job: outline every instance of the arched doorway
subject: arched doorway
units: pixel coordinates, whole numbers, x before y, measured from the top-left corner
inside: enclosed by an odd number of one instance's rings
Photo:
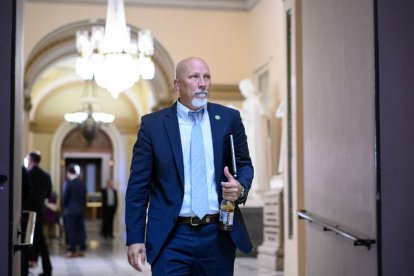
[[[113,179],[113,150],[112,143],[108,135],[103,131],[99,129],[95,138],[89,144],[83,136],[79,127],[75,127],[65,137],[62,143],[61,152],[61,157],[60,190],[63,191],[66,178],[65,172],[70,165],[78,165],[80,169],[80,177],[85,184],[87,192],[86,218],[92,220],[101,219],[101,190],[106,186],[109,179]],[[114,185],[118,186],[116,180]]]
[[[51,157],[51,178],[57,193],[62,194],[62,189],[64,181],[65,168],[65,164],[67,160],[73,161],[80,160],[84,163],[86,169],[89,163],[92,171],[96,170],[101,172],[95,179],[101,183],[95,184],[95,191],[90,192],[97,192],[98,188],[105,186],[109,178],[114,179],[114,187],[118,189],[119,193],[119,198],[123,198],[127,185],[128,169],[128,165],[126,145],[121,134],[114,125],[101,126],[97,140],[92,142],[91,147],[85,147],[85,143],[79,135],[77,126],[66,123],[63,123],[55,132],[51,145],[51,151],[53,154]],[[115,231],[122,233],[124,232],[123,214],[124,212],[124,203],[120,199],[118,209],[118,214],[116,218]],[[91,217],[94,216],[92,213],[99,210],[91,210]]]

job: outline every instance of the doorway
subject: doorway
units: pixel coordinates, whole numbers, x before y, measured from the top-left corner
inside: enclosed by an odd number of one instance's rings
[[[76,165],[79,169],[80,174],[80,178],[86,186],[87,195],[86,200],[85,219],[90,220],[94,220],[101,219],[102,215],[102,204],[101,191],[103,187],[102,178],[102,158],[88,158],[70,157],[65,159],[65,172],[68,167],[72,165]],[[61,187],[62,192],[65,187]],[[63,180],[62,184],[63,186],[65,182]]]
[[[65,167],[67,168],[71,165],[78,165],[81,173],[80,176],[82,180],[85,184],[87,188],[87,193],[93,193],[98,192],[102,189],[101,176],[101,166],[102,160],[99,158],[65,158]]]

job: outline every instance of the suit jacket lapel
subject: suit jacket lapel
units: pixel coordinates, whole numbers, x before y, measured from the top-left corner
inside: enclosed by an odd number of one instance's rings
[[[177,169],[179,173],[180,179],[180,183],[183,188],[184,178],[184,166],[183,161],[181,141],[179,128],[177,114],[176,103],[171,106],[164,119],[164,126],[166,130],[168,138],[173,154]]]

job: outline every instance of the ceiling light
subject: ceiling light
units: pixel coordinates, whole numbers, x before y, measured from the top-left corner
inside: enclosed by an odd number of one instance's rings
[[[123,0],[108,0],[108,5],[106,23],[105,27],[101,26],[94,26],[90,30],[81,30],[77,32],[76,39],[76,44],[79,55],[76,60],[76,73],[85,80],[95,78],[96,83],[110,92],[114,98],[118,97],[120,93],[133,86],[140,78],[145,79],[154,79],[155,67],[151,58],[154,53],[153,39],[149,30],[142,30],[137,33],[132,33],[130,29],[126,24],[126,20]]]
[[[89,146],[96,136],[98,132],[99,127],[103,124],[108,124],[113,122],[116,117],[112,114],[101,112],[95,112],[94,109],[98,109],[98,104],[96,96],[94,92],[93,87],[90,89],[85,89],[85,93],[83,97],[83,110],[78,112],[68,113],[64,114],[64,118],[67,122],[77,124],[79,127],[83,136],[87,141]],[[93,86],[93,80],[89,81],[91,82],[90,86]]]

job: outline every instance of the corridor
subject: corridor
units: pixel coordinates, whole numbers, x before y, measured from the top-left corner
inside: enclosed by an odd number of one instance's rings
[[[101,238],[99,234],[100,223],[96,221],[86,223],[88,239],[88,249],[84,257],[80,258],[64,258],[63,255],[65,251],[62,242],[57,239],[50,240],[49,247],[54,276],[83,276],[81,275],[95,276],[112,275],[110,276],[123,275],[140,275],[147,276],[151,274],[149,265],[145,265],[143,273],[139,273],[129,266],[126,256],[126,250],[124,242],[121,238],[117,237],[113,240]],[[257,258],[240,257],[236,259],[234,276],[283,276],[283,272],[277,272],[257,267]],[[30,276],[36,276],[42,272],[40,259],[38,267],[30,269]]]

